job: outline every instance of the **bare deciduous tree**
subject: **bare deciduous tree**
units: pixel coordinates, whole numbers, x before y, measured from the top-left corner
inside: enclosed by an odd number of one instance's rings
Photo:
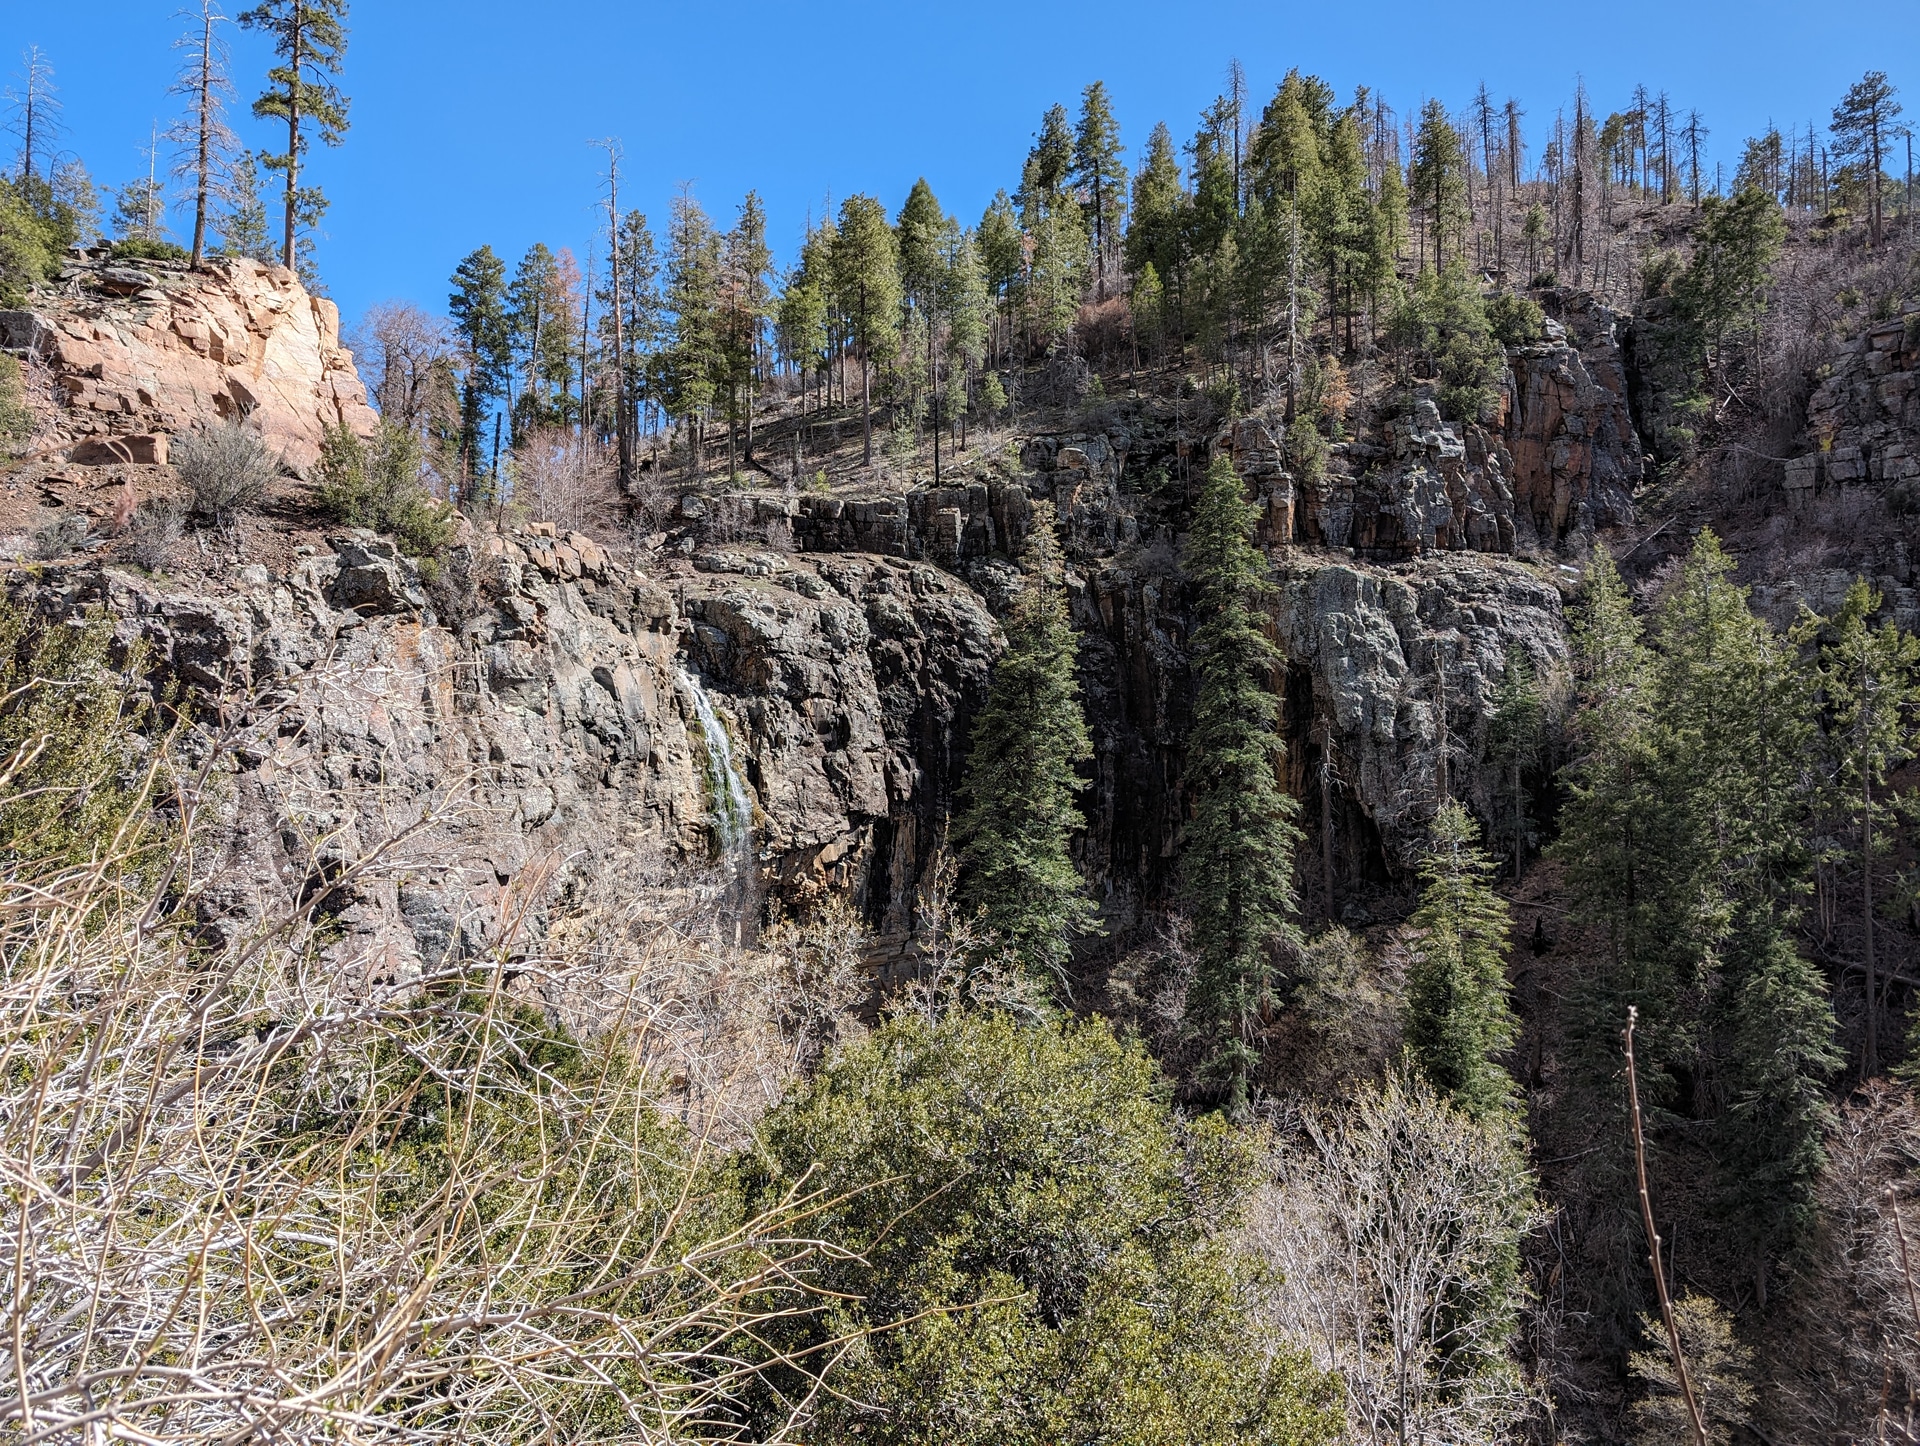
[[[1533,1402],[1510,1352],[1523,1289],[1517,1267],[1518,1241],[1536,1222],[1529,1181],[1507,1123],[1480,1126],[1455,1112],[1423,1084],[1390,1079],[1343,1109],[1305,1112],[1282,1136],[1271,1159],[1272,1180],[1249,1213],[1248,1245],[1277,1269],[1262,1306],[1271,1324],[1309,1350],[1317,1367],[1338,1371],[1344,1385],[1349,1429],[1358,1442],[1460,1446],[1509,1440]]]

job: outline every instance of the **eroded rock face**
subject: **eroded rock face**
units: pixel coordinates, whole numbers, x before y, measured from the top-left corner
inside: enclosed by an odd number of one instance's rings
[[[77,463],[165,459],[165,440],[218,419],[246,416],[296,469],[315,463],[327,428],[342,425],[368,436],[378,427],[350,353],[341,346],[335,303],[309,294],[290,270],[241,259],[215,259],[202,274],[150,262],[139,269],[84,262],[67,267],[58,286],[36,294],[31,312],[0,313],[0,342],[42,358],[51,367],[58,397],[51,442]]]
[[[450,560],[476,575],[472,616],[457,626],[432,614],[413,566],[381,538],[347,533],[279,578],[245,567],[219,595],[184,594],[131,574],[89,565],[12,576],[8,590],[50,618],[104,605],[124,642],[144,639],[158,680],[179,679],[205,699],[245,697],[230,784],[223,787],[207,927],[221,933],[293,900],[317,901],[340,927],[339,955],[400,976],[437,964],[448,950],[526,946],[540,932],[544,900],[616,848],[649,854],[687,872],[710,865],[713,805],[691,687],[698,687],[733,741],[754,817],[752,874],[776,895],[840,888],[861,900],[878,926],[900,932],[946,810],[999,635],[967,585],[933,569],[862,557],[835,558],[822,573],[789,571],[786,586],[729,576],[648,579],[611,564],[589,539],[489,538],[478,556]],[[379,850],[377,867],[352,871]]]
[[[1785,464],[1784,484],[1790,510],[1803,511],[1821,489],[1867,485],[1883,492],[1898,512],[1920,512],[1920,307],[1901,317],[1879,323],[1843,346],[1809,400],[1805,432],[1807,451]]]
[[[1632,424],[1618,316],[1585,293],[1548,293],[1549,323],[1546,341],[1508,353],[1512,376],[1502,433],[1518,518],[1542,543],[1628,525],[1634,521],[1633,494],[1645,476],[1642,446]]]

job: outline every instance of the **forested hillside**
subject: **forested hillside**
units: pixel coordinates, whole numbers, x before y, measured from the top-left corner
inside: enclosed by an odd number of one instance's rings
[[[1236,62],[1191,136],[1123,137],[1103,83],[1048,111],[981,216],[950,214],[926,177],[844,200],[783,238],[752,191],[716,221],[690,187],[649,218],[608,141],[592,235],[454,257],[444,306],[392,300],[343,325],[329,300],[311,146],[351,144],[345,0],[267,0],[233,22],[274,57],[246,127],[230,108],[229,21],[206,4],[183,39],[177,162],[98,200],[37,50],[15,95],[21,145],[0,181],[0,1152],[9,1261],[0,1414],[29,1440],[1699,1443],[1920,1441],[1919,1114],[1920,246],[1899,92],[1877,69],[1836,98],[1826,130],[1767,131],[1717,162],[1706,117],[1669,94],[1432,100],[1408,112],[1293,69],[1262,102]]]

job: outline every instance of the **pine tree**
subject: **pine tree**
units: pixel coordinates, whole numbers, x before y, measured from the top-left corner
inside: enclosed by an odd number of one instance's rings
[[[264,263],[272,261],[273,254],[264,204],[259,194],[257,168],[252,156],[243,154],[233,165],[228,205],[220,224],[220,254],[241,257]]]
[[[1094,236],[1094,266],[1099,299],[1105,301],[1107,273],[1123,222],[1127,177],[1119,131],[1104,82],[1095,81],[1083,91],[1082,108],[1074,139],[1074,178],[1085,194],[1084,217]]]
[[[1243,1112],[1258,1051],[1253,1040],[1260,1016],[1272,1003],[1275,948],[1293,935],[1292,853],[1300,834],[1292,819],[1297,806],[1279,787],[1276,769],[1285,747],[1277,728],[1279,702],[1269,688],[1283,657],[1264,632],[1258,609],[1270,594],[1263,558],[1252,542],[1256,514],[1229,459],[1213,460],[1196,505],[1184,556],[1184,570],[1194,589],[1198,622],[1192,636],[1197,696],[1183,776],[1193,801],[1182,849],[1182,882],[1198,963],[1188,1002],[1188,1018],[1206,1043],[1205,1075],[1225,1110]]]
[[[1062,579],[1062,562],[1051,505],[1038,504],[1021,562],[1027,578],[1006,619],[1007,648],[996,664],[986,703],[973,730],[961,815],[957,825],[962,901],[979,911],[984,926],[1011,948],[1034,975],[1049,982],[1062,978],[1075,939],[1093,931],[1096,911],[1072,862],[1069,842],[1083,822],[1076,799],[1085,786],[1075,769],[1092,755],[1075,672],[1078,638],[1070,624]]]
[[[1539,758],[1545,721],[1545,702],[1530,656],[1516,644],[1510,646],[1501,678],[1493,690],[1492,709],[1488,725],[1489,752],[1500,769],[1502,783],[1507,793],[1505,827],[1510,840],[1515,880],[1521,877],[1529,834],[1527,823],[1528,794],[1525,785],[1525,770]]]
[[[570,372],[571,307],[562,291],[559,264],[545,243],[535,243],[524,255],[506,292],[508,350],[514,359],[506,378],[514,446],[520,446],[527,428],[546,426],[558,420],[558,412],[548,401],[548,388],[556,384],[564,388]],[[516,371],[524,380],[520,398],[514,400],[512,378]]]
[[[1450,241],[1464,247],[1467,201],[1460,137],[1448,119],[1443,103],[1432,98],[1423,107],[1415,145],[1409,185],[1412,201],[1425,212],[1432,243],[1431,264],[1436,270],[1445,264]]]
[[[834,289],[861,364],[862,392],[863,464],[872,464],[871,375],[874,355],[887,353],[898,344],[901,286],[897,241],[879,202],[868,195],[853,195],[842,204],[833,254]]]
[[[1491,888],[1495,865],[1478,846],[1479,830],[1459,802],[1444,802],[1430,827],[1430,846],[1420,865],[1421,904],[1409,921],[1417,940],[1415,962],[1410,972],[1406,1037],[1409,1058],[1422,1076],[1468,1117],[1481,1121],[1514,1105],[1513,1081],[1495,1057],[1510,1047],[1519,1030],[1509,1004],[1505,965],[1512,923],[1506,903]]]
[[[603,348],[610,354],[624,352],[626,375],[620,392],[628,405],[627,423],[632,433],[629,450],[636,444],[641,411],[658,403],[653,365],[664,336],[663,299],[660,292],[661,261],[646,215],[637,210],[629,210],[620,221],[618,243],[621,264],[617,290],[611,275],[595,295],[602,309],[599,325]],[[617,339],[612,317],[619,315]]]
[[[348,126],[348,100],[337,87],[346,45],[346,0],[266,0],[239,16],[240,25],[268,33],[283,63],[268,70],[269,88],[252,105],[255,118],[283,120],[287,127],[286,151],[262,156],[267,167],[285,173],[282,264],[292,270],[299,260],[296,242],[300,228],[316,225],[327,204],[319,188],[300,185],[303,160],[314,133],[328,146],[340,146]]]
[[[1861,932],[1866,1004],[1861,1074],[1866,1080],[1878,1073],[1879,998],[1875,930],[1875,858],[1890,846],[1892,808],[1887,786],[1890,772],[1915,756],[1912,715],[1920,703],[1920,640],[1902,631],[1889,617],[1876,629],[1869,620],[1881,610],[1883,598],[1857,578],[1829,626],[1829,638],[1821,650],[1821,685],[1830,714],[1827,737],[1832,759],[1833,782],[1853,841],[1848,850],[1859,862],[1862,895]]]
[[[936,424],[943,418],[965,417],[968,380],[984,362],[991,317],[991,304],[975,241],[954,219],[948,218],[942,240],[942,269],[937,293],[939,306],[946,323],[946,397],[951,397],[956,384],[960,390],[960,399],[942,406],[943,396],[936,394]],[[939,484],[939,441],[936,429],[935,460],[935,483]]]
[[[756,192],[748,191],[735,226],[723,240],[721,269],[721,322],[730,432],[743,415],[745,422],[744,457],[751,462],[753,443],[753,411],[769,304],[772,254],[766,240],[765,211]]]
[[[1013,199],[1024,209],[1037,195],[1049,203],[1063,196],[1074,171],[1075,153],[1075,138],[1065,106],[1055,104],[1047,110],[1023,172],[1023,191]]]
[[[1746,189],[1730,200],[1709,196],[1702,206],[1702,219],[1695,232],[1694,253],[1675,291],[1685,323],[1695,334],[1687,339],[1697,363],[1715,371],[1723,367],[1727,333],[1754,325],[1764,313],[1773,267],[1784,243],[1785,223],[1777,202],[1767,193]]]
[[[976,231],[976,242],[985,279],[990,290],[1007,314],[1007,333],[1003,346],[989,349],[998,355],[1011,356],[1011,308],[1013,289],[1023,266],[1023,242],[1013,201],[1002,189],[988,206]]]
[[[724,373],[718,314],[722,242],[701,205],[685,190],[672,203],[668,239],[666,307],[671,316],[671,339],[661,359],[660,393],[669,414],[681,420],[686,437],[688,467],[696,471],[702,463],[702,424],[715,399]]]
[[[470,497],[479,469],[483,425],[492,402],[503,394],[512,362],[504,263],[485,244],[464,258],[453,275],[448,307],[462,351],[460,452],[464,501]]]
[[[1869,202],[1869,242],[1877,249],[1882,241],[1882,186],[1886,149],[1899,130],[1896,119],[1903,112],[1894,88],[1883,71],[1869,71],[1853,86],[1833,112],[1831,130],[1835,158],[1854,163],[1866,177]]]
[[[1177,332],[1178,294],[1185,261],[1189,203],[1171,133],[1164,123],[1156,125],[1149,137],[1146,158],[1134,180],[1133,197],[1123,250],[1128,271],[1138,280],[1151,268],[1163,296],[1159,315],[1164,336]]]

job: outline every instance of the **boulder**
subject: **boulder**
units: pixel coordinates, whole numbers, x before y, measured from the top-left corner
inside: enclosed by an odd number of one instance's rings
[[[87,466],[120,464],[165,465],[169,459],[169,438],[164,434],[141,434],[115,437],[88,437],[75,444],[67,455],[72,464]]]

